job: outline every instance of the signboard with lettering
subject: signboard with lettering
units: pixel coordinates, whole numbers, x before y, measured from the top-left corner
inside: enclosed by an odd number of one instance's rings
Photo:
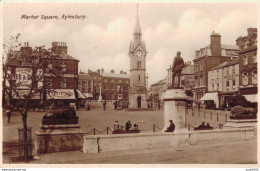
[[[72,89],[50,89],[52,90],[48,90],[47,95],[47,99],[76,99],[75,96],[74,90]]]
[[[22,89],[26,89],[30,88],[30,87],[32,83],[31,76],[32,78],[32,69],[30,68],[16,68],[15,76],[17,88],[18,87]]]
[[[13,99],[24,99],[29,95],[30,91],[31,90],[19,90],[15,91],[17,92],[19,96],[16,96],[18,95],[14,92],[12,92]],[[31,94],[31,98],[29,99],[40,99],[40,93],[35,90],[32,90]]]

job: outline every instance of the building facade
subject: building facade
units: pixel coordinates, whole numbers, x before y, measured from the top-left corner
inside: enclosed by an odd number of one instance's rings
[[[247,36],[242,37],[241,35],[236,41],[239,48],[239,90],[240,94],[246,96],[247,100],[253,102],[257,102],[257,89],[258,85],[257,80],[257,29],[255,28],[248,28],[247,31],[248,32]]]
[[[168,86],[167,83],[167,78],[160,80],[159,81],[155,83],[150,86],[151,94],[152,99],[150,100],[154,103],[158,101],[158,100],[162,100],[161,97],[164,92],[166,92]]]
[[[119,74],[115,73],[112,69],[110,73],[106,73],[102,72],[101,74],[102,82],[102,91],[101,89],[102,99],[105,100],[118,100],[119,96],[119,94],[122,95],[122,99],[124,100],[128,100],[128,93],[130,82],[130,76],[125,72],[121,70]]]
[[[93,88],[94,84],[93,79],[90,75],[91,74],[85,73],[80,71],[79,73],[78,90],[82,92],[88,100],[89,99],[93,99],[93,92],[94,86]]]
[[[210,37],[210,45],[200,49],[195,52],[194,65],[194,88],[192,89],[193,93],[193,102],[195,103],[199,101],[208,91],[208,71],[214,67],[226,61],[229,61],[233,56],[237,56],[238,48],[236,45],[231,45],[221,44],[221,35],[218,33],[213,32]]]
[[[140,25],[138,12],[137,11],[136,21],[133,36],[134,36],[134,40],[130,44],[129,50],[130,66],[130,80],[129,101],[129,108],[147,108],[147,88],[146,83],[147,85],[146,64],[146,56],[147,52],[145,44],[142,40],[142,33]]]

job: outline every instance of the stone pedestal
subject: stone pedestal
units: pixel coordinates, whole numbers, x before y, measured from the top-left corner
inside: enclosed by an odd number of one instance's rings
[[[45,153],[61,152],[66,151],[74,151],[82,149],[84,132],[80,130],[80,126],[77,124],[69,124],[67,125],[43,125],[41,126],[41,130],[35,132],[34,145],[34,150],[36,154]]]
[[[240,128],[251,128],[255,127],[256,129],[257,125],[257,119],[250,119],[236,120],[230,119],[230,121],[229,119],[225,125],[224,124],[224,129]]]
[[[173,132],[186,132],[188,131],[186,127],[185,129],[186,112],[187,108],[187,102],[186,102],[188,98],[183,89],[179,88],[180,89],[168,89],[164,94],[163,92],[162,98],[164,101],[164,127],[162,131],[165,131],[169,125],[170,125],[169,120],[173,120],[173,122],[175,125],[175,131]]]

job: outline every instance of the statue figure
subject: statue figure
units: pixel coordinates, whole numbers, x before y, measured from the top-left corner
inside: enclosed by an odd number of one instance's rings
[[[180,78],[182,70],[184,67],[184,62],[181,56],[180,57],[181,52],[179,51],[178,50],[177,55],[174,59],[172,67],[172,83],[170,87],[169,85],[169,89],[175,88],[179,88],[180,86]],[[175,78],[177,74],[178,81],[177,86],[174,85],[175,81]]]

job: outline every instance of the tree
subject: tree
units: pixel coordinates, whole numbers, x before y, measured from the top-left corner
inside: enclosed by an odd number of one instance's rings
[[[18,110],[22,117],[23,126],[24,130],[24,158],[26,162],[28,159],[28,153],[27,130],[27,116],[30,106],[31,101],[36,98],[37,98],[44,88],[43,79],[43,75],[44,71],[48,68],[48,64],[41,61],[41,59],[51,56],[56,55],[49,50],[47,50],[42,46],[36,47],[33,49],[25,43],[24,51],[16,51],[21,44],[17,43],[20,35],[18,33],[16,37],[11,36],[11,43],[3,45],[5,50],[3,54],[3,90],[9,95],[10,105],[11,109],[13,105],[12,99],[13,97],[19,100],[19,106]],[[58,75],[54,75],[58,77]]]

